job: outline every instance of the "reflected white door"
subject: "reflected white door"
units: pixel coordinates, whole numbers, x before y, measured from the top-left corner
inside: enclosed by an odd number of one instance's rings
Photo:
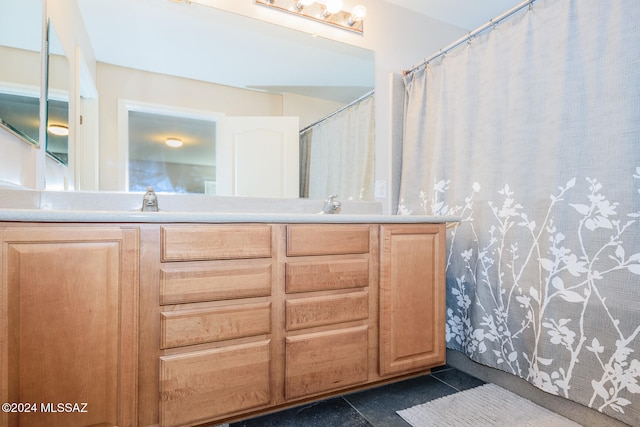
[[[220,127],[216,147],[216,165],[217,195],[230,195],[264,197],[297,198],[299,194],[299,117],[225,117],[218,123]]]

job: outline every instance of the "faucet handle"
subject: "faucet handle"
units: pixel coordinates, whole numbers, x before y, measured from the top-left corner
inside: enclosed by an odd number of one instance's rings
[[[334,200],[339,196],[335,195],[331,195],[325,200],[323,208],[323,213],[331,214],[336,213],[340,210],[341,206],[341,202]]]

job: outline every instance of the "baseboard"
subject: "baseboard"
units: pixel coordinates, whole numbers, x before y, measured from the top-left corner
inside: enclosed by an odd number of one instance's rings
[[[629,427],[629,425],[610,417],[595,410],[559,396],[552,395],[539,389],[523,379],[503,371],[476,363],[459,351],[447,349],[447,365],[464,372],[486,382],[494,383],[554,412],[558,413],[586,427]]]

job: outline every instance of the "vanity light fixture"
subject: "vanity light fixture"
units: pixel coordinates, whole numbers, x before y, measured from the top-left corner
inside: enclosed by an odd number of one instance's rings
[[[69,135],[69,131],[68,126],[60,124],[49,124],[47,128],[48,132],[54,135],[59,136],[67,136]]]
[[[343,10],[343,0],[337,0],[256,0],[256,3],[282,11],[293,14],[355,32],[359,33],[363,33],[363,22],[366,15],[366,7],[359,5],[354,7],[350,12]]]
[[[178,148],[182,146],[183,145],[183,141],[181,139],[172,137],[166,139],[165,142],[166,145],[173,148]]]

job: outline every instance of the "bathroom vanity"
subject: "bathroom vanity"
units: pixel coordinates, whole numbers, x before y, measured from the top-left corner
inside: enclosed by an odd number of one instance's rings
[[[0,241],[2,249],[2,292],[0,296],[0,357],[2,402],[34,403],[39,411],[2,412],[0,424],[9,426],[29,423],[55,425],[186,426],[235,420],[421,373],[445,363],[445,222],[452,219],[410,216],[286,214],[211,214],[147,213],[31,211],[22,209],[0,212]],[[59,403],[86,404],[83,411],[46,411]]]

